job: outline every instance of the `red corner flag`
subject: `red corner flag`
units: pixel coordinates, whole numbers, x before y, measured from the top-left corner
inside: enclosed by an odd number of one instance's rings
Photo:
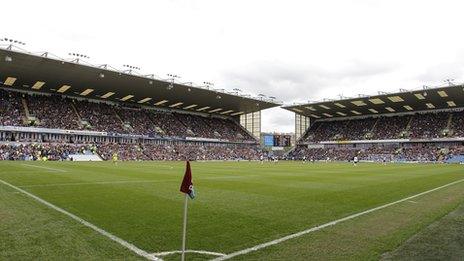
[[[191,170],[190,163],[188,160],[186,163],[186,170],[183,179],[180,189],[180,191],[186,194],[192,199],[194,199],[195,195],[194,189],[193,187]]]
[[[187,213],[188,199],[187,195],[192,199],[194,199],[195,195],[192,181],[192,177],[190,163],[188,160],[186,163],[186,169],[180,189],[181,192],[185,193],[184,208],[183,230],[182,241],[181,261],[185,261],[186,238],[187,228]]]

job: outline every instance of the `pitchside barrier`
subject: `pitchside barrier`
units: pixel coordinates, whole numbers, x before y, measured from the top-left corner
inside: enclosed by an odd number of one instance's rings
[[[72,154],[67,157],[70,159],[72,158],[73,161],[102,161],[102,159],[97,155],[90,155],[76,154]]]

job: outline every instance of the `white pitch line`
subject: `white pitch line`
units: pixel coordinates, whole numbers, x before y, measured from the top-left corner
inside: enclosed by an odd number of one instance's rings
[[[161,261],[163,260],[152,255],[130,243],[102,229],[83,219],[65,210],[26,191],[22,189],[0,179],[0,182],[9,187],[24,194],[41,203],[71,218],[85,226],[90,228],[102,235],[116,242],[122,246],[133,252],[138,255],[147,259],[157,261]]]
[[[200,250],[187,250],[184,252],[189,253],[194,253],[206,255],[219,256],[224,256],[227,254],[221,253],[208,251]],[[158,256],[166,256],[179,253],[183,253],[182,252],[181,250],[178,250],[174,251],[170,251],[154,253],[151,255]]]
[[[246,254],[274,245],[281,243],[288,240],[303,236],[309,233],[317,231],[337,224],[363,215],[395,205],[415,198],[447,187],[457,184],[464,181],[464,179],[461,179],[427,191],[411,196],[380,206],[361,212],[321,225],[314,227],[292,234],[286,236],[275,240],[264,243],[246,249],[240,250],[211,260],[217,261],[230,259],[234,257]]]
[[[31,167],[39,168],[53,171],[58,172],[69,172],[66,170],[53,168],[41,166],[34,165],[30,164],[26,164],[24,163],[20,165]]]

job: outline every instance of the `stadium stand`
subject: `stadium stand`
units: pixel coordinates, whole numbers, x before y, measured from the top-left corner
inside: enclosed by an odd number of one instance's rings
[[[297,116],[308,118],[311,123],[304,134],[300,137],[296,148],[289,153],[288,157],[298,159],[305,158],[315,160],[337,160],[348,161],[356,157],[361,160],[369,161],[424,162],[462,162],[462,156],[464,136],[464,103],[461,98],[464,86],[449,86],[417,91],[412,91],[367,97],[363,97],[341,100],[327,100],[323,102],[285,106],[285,109],[295,112]]]
[[[280,104],[270,99],[261,97],[255,98],[237,93],[232,93],[177,83],[172,80],[162,80],[130,73],[72,61],[51,58],[47,55],[33,55],[22,50],[0,49],[0,160],[70,160],[72,155],[80,159],[100,159],[109,160],[116,154],[120,160],[258,160],[263,153],[258,146],[258,137],[240,124],[240,118]],[[254,129],[260,121],[254,118]]]
[[[33,127],[70,130],[77,130],[88,129],[93,131],[106,132],[119,135],[127,134],[161,138],[185,138],[189,137],[220,139],[236,142],[248,141],[256,146],[235,144],[226,146],[222,144],[217,145],[192,143],[178,144],[171,144],[167,143],[159,144],[107,143],[95,144],[99,148],[95,152],[100,154],[106,160],[110,159],[113,153],[118,152],[120,160],[179,160],[188,158],[202,160],[219,160],[258,159],[260,154],[254,138],[236,123],[229,119],[209,118],[196,115],[159,111],[155,112],[139,108],[131,108],[87,101],[81,101],[57,96],[31,95],[23,94],[30,114],[36,119]],[[80,147],[69,144],[64,144],[40,143],[48,145],[43,149],[40,144],[36,147],[32,145],[2,147],[4,153],[8,153],[2,159],[19,159],[22,153],[25,159],[31,156],[36,159],[41,155],[47,155],[49,160],[59,160],[66,159],[67,155],[74,153]],[[21,123],[18,119],[25,109],[18,100],[20,95],[14,92],[2,90],[2,104],[7,104],[2,111],[2,125],[9,126],[11,121],[16,126],[31,126],[27,121]],[[4,141],[18,141],[14,138],[4,138]],[[37,140],[31,139],[25,141],[42,142],[41,137]],[[65,139],[58,142],[68,142]],[[53,154],[50,150],[56,150]],[[14,106],[14,110],[10,109]]]
[[[354,119],[334,121],[315,122],[302,139],[304,141],[313,142],[317,142],[335,140],[375,140],[404,138],[425,139],[447,137],[462,137],[463,134],[462,129],[463,123],[462,112],[458,113],[452,112],[434,113],[418,114],[407,116],[396,116],[361,119]],[[448,119],[453,115],[450,128],[447,128]]]
[[[446,162],[450,162],[449,159],[453,159],[462,153],[461,149],[450,148],[445,145],[441,146],[420,144],[406,147],[374,145],[366,148],[340,147],[316,148],[309,148],[302,146],[297,147],[289,156],[299,160],[305,157],[310,160],[327,161],[325,160],[336,161],[351,161],[354,157],[358,157],[362,161],[382,162],[435,162],[439,161]],[[459,162],[460,158],[456,158],[455,161]]]
[[[120,134],[143,135],[155,137],[195,137],[217,139],[225,139],[231,141],[255,141],[253,137],[235,122],[229,119],[210,118],[201,116],[170,112],[152,111],[139,108],[122,107],[108,104],[88,101],[81,101],[57,96],[29,95],[22,94],[27,102],[29,114],[36,119],[32,126],[44,128],[75,130],[87,129],[96,131]],[[9,126],[12,118],[15,120],[13,126],[31,126],[26,122],[21,123],[18,119],[21,111],[27,110],[19,102],[10,104],[5,110],[5,114],[2,118],[2,125]],[[10,91],[1,91],[8,97],[14,97],[19,95]],[[73,105],[77,110],[73,111]],[[14,105],[14,109],[10,109]]]

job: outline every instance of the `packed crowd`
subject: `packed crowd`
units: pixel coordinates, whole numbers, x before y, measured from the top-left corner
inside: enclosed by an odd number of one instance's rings
[[[337,148],[333,147],[325,148],[310,148],[303,146],[299,146],[287,156],[292,159],[302,160],[303,159],[311,160],[350,161],[356,156],[359,160],[372,161],[384,161],[388,162],[395,161],[407,161],[430,162],[444,161],[454,155],[464,155],[464,146],[456,146],[444,147],[421,144],[402,147],[392,146],[373,146],[366,148],[355,148],[347,147]]]
[[[448,160],[456,156],[460,156],[461,159],[464,159],[464,147],[462,146],[454,146],[449,148],[447,153],[444,158],[446,160]]]
[[[157,113],[149,113],[148,116],[150,118],[151,122],[155,123],[159,128],[159,129],[161,136],[177,137],[181,137],[185,135],[186,134],[190,134],[187,127],[183,124],[181,124],[177,118],[174,113],[161,113],[155,112]]]
[[[316,121],[307,132],[302,141],[307,142],[315,142],[337,140],[395,139],[400,138],[425,139],[445,137],[464,137],[464,112],[440,112],[438,113],[414,114],[415,115],[395,116],[361,119],[332,121]]]
[[[60,143],[55,144],[51,143],[30,143],[26,144],[0,144],[0,160],[67,160],[69,155],[74,154],[80,153],[81,154],[86,152],[84,151],[94,151],[94,148],[92,146],[84,145],[80,145]]]
[[[412,118],[409,131],[411,132],[410,138],[438,138],[443,136],[443,131],[446,127],[447,123],[450,113],[439,112],[441,113],[436,113],[418,114],[413,117]]]
[[[18,126],[22,125],[24,115],[22,113],[21,97],[20,94],[12,92],[8,92],[4,90],[0,89],[0,125],[7,126]]]
[[[263,152],[255,145],[200,145],[187,143],[170,145],[160,144],[127,144],[110,143],[90,145],[59,143],[27,143],[21,144],[14,143],[10,144],[0,144],[0,160],[71,160],[70,154],[86,154],[88,153],[97,154],[104,160],[112,160],[114,156],[119,160],[218,160],[258,160]]]
[[[444,156],[442,153],[441,149],[436,147],[430,146],[431,147],[425,146],[414,146],[412,147],[404,148],[398,151],[397,159],[401,161],[437,161],[443,158],[442,156]]]
[[[190,137],[226,140],[235,142],[246,141],[255,141],[255,139],[236,122],[227,118],[220,118],[206,117],[201,115],[149,110],[138,107],[124,107],[112,104],[65,98],[57,95],[30,95],[7,91],[2,89],[0,93],[0,125],[7,126],[29,126],[73,130],[89,130],[106,132],[116,134],[124,134],[141,135],[155,137],[172,137],[183,138]],[[25,120],[27,112],[37,120],[32,122]]]
[[[348,121],[345,128],[343,134],[342,132],[342,137],[345,139],[350,140],[363,139],[367,133],[368,133],[372,132],[377,119],[371,118],[367,118],[369,119],[360,119]]]
[[[311,127],[307,133],[306,137],[305,138],[306,141],[325,141],[335,139],[339,139],[341,134],[341,131],[346,129],[345,127],[347,123],[347,121],[335,121],[331,122],[315,122]]]
[[[262,153],[258,146],[248,145],[199,145],[186,143],[182,144],[174,144],[170,145],[158,144],[119,144],[115,143],[111,144],[110,143],[97,145],[98,152],[104,160],[111,160],[115,155],[121,160],[255,160],[259,159]]]
[[[116,108],[116,112],[126,126],[130,126],[132,129],[131,131],[134,133],[138,133],[150,136],[157,136],[157,132],[155,124],[151,120],[147,113],[142,110],[138,108]]]
[[[68,129],[80,129],[77,117],[71,106],[69,101],[59,96],[49,96],[51,97],[35,95],[33,96],[25,96],[27,102],[30,115],[38,119],[37,126],[45,128]]]
[[[256,145],[247,145],[243,144],[233,145],[218,144],[200,145],[192,143],[167,144],[123,144],[115,143],[93,144],[45,143],[25,143],[21,144],[15,143],[9,144],[0,144],[0,160],[71,160],[70,155],[75,154],[97,154],[104,160],[116,159],[125,161],[130,160],[167,160],[171,161],[182,160],[258,160],[262,158],[269,158],[266,152],[261,149]],[[423,162],[443,162],[455,156],[464,156],[464,145],[440,146],[421,144],[415,144],[401,147],[390,145],[380,145],[363,148],[341,147],[317,148],[309,148],[305,146],[299,146],[286,156],[286,159],[293,160],[322,161],[351,161],[355,157],[363,161],[386,162],[408,162],[412,161]]]
[[[455,136],[464,137],[464,111],[460,111],[462,112],[457,112],[453,113],[452,123],[452,127],[451,128],[453,131],[453,135]]]
[[[400,116],[382,117],[378,118],[378,122],[376,123],[375,127],[372,132],[371,139],[382,139],[395,138],[399,138],[402,132],[407,129],[407,126],[412,116],[408,115],[409,116]]]
[[[304,159],[317,161],[324,160],[341,161],[345,161],[351,159],[357,155],[358,150],[350,149],[337,149],[315,148],[297,147],[288,157],[291,159],[300,160]]]
[[[97,103],[86,101],[74,101],[75,106],[81,120],[86,122],[89,124],[87,128],[92,130],[112,133],[116,133],[125,134],[130,132],[130,130],[125,129],[122,121],[117,115],[114,107],[108,104],[102,103]]]

